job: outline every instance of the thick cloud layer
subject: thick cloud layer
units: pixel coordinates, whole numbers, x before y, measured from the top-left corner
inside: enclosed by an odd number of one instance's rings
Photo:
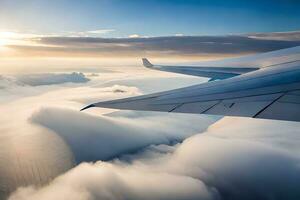
[[[145,177],[145,172],[120,166],[116,166],[108,163],[99,163],[95,164],[82,164],[69,172],[66,175],[55,180],[55,182],[46,188],[39,190],[32,188],[21,189],[9,199],[12,200],[29,199],[34,200],[43,199],[47,200],[54,199],[72,199],[76,200],[99,199],[107,200],[126,199],[145,199],[149,200],[154,199],[162,199],[166,200],[171,199],[187,200],[198,199],[209,200],[216,196],[214,189],[208,188],[200,181],[190,178],[164,173],[154,173],[150,172]]]
[[[202,132],[211,124],[216,121],[216,117],[212,118],[208,118],[203,116],[161,113],[152,113],[144,114],[141,112],[132,112],[126,113],[119,117],[116,113],[114,117],[102,116],[94,116],[70,110],[53,108],[47,108],[35,113],[32,118],[32,122],[39,124],[52,130],[64,138],[64,139],[70,146],[78,163],[85,161],[107,160],[126,153],[135,151],[152,144],[170,144],[178,142],[198,132]]]
[[[174,146],[163,145],[151,146],[137,153],[123,156],[110,162],[84,163],[58,178],[49,185],[42,188],[35,188],[31,187],[19,189],[10,199],[61,199],[65,198],[80,199],[271,199],[298,199],[300,195],[298,188],[300,182],[299,155],[299,149],[297,145],[299,141],[298,133],[299,125],[295,123],[289,123],[283,122],[276,125],[277,131],[265,131],[273,125],[273,121],[259,120],[250,120],[238,118],[227,118],[216,123],[205,133],[193,136],[185,140],[182,144]],[[285,133],[285,138],[278,138],[281,129],[287,126],[291,129]],[[284,145],[283,141],[289,141],[289,146]],[[235,125],[240,124],[244,126],[239,128]],[[225,129],[220,128],[226,125]],[[233,120],[235,123],[230,124]]]
[[[145,114],[126,112],[120,115],[116,113],[110,116],[102,117],[101,114],[115,111],[108,109],[96,109],[85,112],[78,112],[85,105],[97,101],[138,95],[145,91],[149,82],[143,87],[143,80],[139,78],[134,81],[135,74],[131,75],[122,73],[106,72],[105,76],[89,76],[91,81],[83,83],[56,84],[31,86],[20,82],[17,75],[2,76],[0,81],[2,88],[0,89],[1,101],[0,110],[3,114],[0,118],[0,135],[2,148],[0,152],[0,199],[3,199],[19,187],[33,185],[40,186],[47,183],[79,162],[103,159],[105,160],[131,152],[152,144],[171,144],[204,129],[216,120],[203,117],[180,115],[162,115],[158,113]],[[168,77],[162,74],[155,77],[162,85],[153,86],[151,90],[157,88],[161,89],[180,86],[180,80],[184,80],[182,85],[195,83],[197,79],[188,80],[188,78]],[[130,85],[135,83],[143,89],[141,91],[136,87],[116,84],[118,80],[124,83],[130,78]],[[191,127],[184,122],[189,119],[193,122],[200,121],[204,124],[195,123]],[[152,76],[143,73],[146,82],[153,81]],[[167,83],[179,82],[172,86]]]
[[[5,89],[5,84],[7,85],[11,84],[20,85],[26,85],[35,86],[46,85],[59,84],[71,82],[72,83],[84,83],[90,80],[82,73],[80,72],[74,72],[72,73],[45,73],[29,74],[13,75],[15,76],[9,75],[11,76],[4,75],[0,75],[0,87],[1,89]]]
[[[218,119],[200,115],[176,115],[168,113],[120,112],[104,109],[93,109],[82,113],[78,110],[87,104],[102,100],[126,97],[156,90],[171,89],[171,87],[180,87],[179,83],[184,79],[185,85],[193,84],[200,80],[194,79],[189,82],[186,78],[168,78],[164,75],[155,77],[147,75],[132,76],[108,73],[105,77],[91,76],[91,81],[79,84],[40,86],[21,85],[12,87],[7,85],[17,85],[3,77],[4,88],[0,92],[12,88],[8,91],[17,97],[12,100],[2,100],[6,103],[0,105],[1,113],[6,113],[0,117],[1,143],[2,149],[0,153],[2,163],[0,169],[0,199],[3,191],[10,193],[18,187],[20,188],[11,194],[10,200],[45,199],[72,199],[76,200],[97,199],[244,199],[300,199],[300,194],[297,187],[300,183],[299,152],[299,124],[285,122],[236,118],[225,118],[212,125]],[[68,171],[74,164],[82,163]],[[28,96],[19,95],[20,90]],[[99,161],[89,163],[85,161]],[[52,181],[58,174],[62,174]]]
[[[73,83],[82,84],[87,82],[91,79],[87,78],[83,73],[72,72],[74,73],[42,73],[30,74],[8,75],[0,75],[0,94],[2,97],[0,100],[0,102],[6,102],[9,100],[17,99],[23,97],[35,95],[44,93],[51,90],[56,90],[64,84],[71,83],[69,84]],[[45,86],[43,87],[35,87],[37,86]],[[60,85],[60,86],[55,86],[56,85]]]

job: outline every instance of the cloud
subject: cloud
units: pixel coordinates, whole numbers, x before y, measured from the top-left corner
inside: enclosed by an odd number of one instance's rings
[[[0,108],[1,112],[4,113],[0,118],[0,135],[1,139],[0,144],[2,148],[0,155],[1,158],[0,163],[0,184],[2,189],[0,191],[0,199],[6,199],[7,195],[8,195],[19,187],[29,185],[29,184],[40,185],[47,183],[62,173],[67,171],[75,165],[74,161],[73,154],[68,146],[62,138],[53,132],[42,127],[28,122],[28,116],[27,116],[38,102],[32,102],[32,97],[26,97],[23,101],[11,100],[7,103],[1,103]],[[1,96],[1,101],[6,98],[5,96]],[[18,92],[19,90],[13,91]]]
[[[47,91],[52,90],[59,89],[54,87],[56,86],[54,85],[67,86],[62,84],[70,83],[83,84],[91,80],[82,73],[72,72],[74,73],[44,73],[30,74],[8,75],[0,75],[0,93],[1,97],[0,102],[6,102],[10,100],[17,99],[23,97],[41,94]],[[42,88],[36,86],[38,86],[45,86]]]
[[[251,120],[240,118],[226,118],[211,126],[206,133],[198,134],[187,138],[183,143],[174,146],[166,145],[154,145],[147,147],[142,151],[122,156],[109,162],[84,163],[54,180],[50,185],[40,188],[29,187],[20,189],[11,196],[10,200],[41,199],[60,199],[68,197],[76,199],[225,199],[298,199],[300,195],[298,188],[300,181],[299,157],[296,153],[300,151],[298,143],[299,139],[298,134],[299,124],[295,123],[280,122],[276,124],[274,130],[266,131],[275,123],[265,120]],[[283,138],[280,132],[283,127],[289,127]],[[239,123],[243,126],[235,126]]]
[[[4,89],[9,88],[16,85],[16,83],[17,85],[16,80],[12,79],[12,78],[1,75],[0,76],[0,89]]]
[[[90,79],[87,78],[83,73],[79,72],[74,72],[70,73],[42,73],[32,74],[8,75],[0,75],[0,88],[4,89],[13,87],[14,86],[26,86],[24,85],[33,86],[50,85],[68,83],[84,83],[89,81]]]
[[[268,40],[274,40],[291,41],[300,41],[300,31],[292,31],[288,32],[283,32],[259,33],[255,33],[249,34],[247,35],[251,38]]]
[[[199,199],[208,200],[213,199],[214,193],[201,182],[195,179],[178,176],[174,176],[170,174],[164,173],[159,174],[150,172],[147,176],[142,172],[117,166],[107,163],[98,163],[93,165],[89,164],[82,164],[68,173],[64,176],[56,179],[54,183],[44,189],[38,190],[31,188],[21,189],[9,199],[11,200],[42,199],[46,200],[70,198],[76,200],[99,199],[113,200],[118,199],[149,199],[165,199],[163,200],[174,199],[182,200],[191,199]]]
[[[164,143],[169,144],[179,141],[188,136],[206,128],[208,124],[213,123],[215,119],[207,119],[202,116],[192,116],[191,120],[195,124],[191,126],[183,122],[190,119],[188,115],[164,115],[160,113],[153,113],[149,114],[125,112],[112,114],[108,116],[100,116],[106,113],[116,111],[108,109],[95,109],[84,113],[78,111],[85,105],[97,101],[118,98],[122,98],[143,93],[149,87],[159,89],[174,87],[180,87],[180,80],[184,80],[182,85],[195,83],[196,79],[173,77],[157,73],[157,76],[153,79],[152,74],[143,73],[141,75],[145,80],[136,76],[136,74],[107,72],[97,77],[90,77],[90,81],[78,84],[62,84],[35,86],[20,83],[17,79],[18,75],[1,76],[0,83],[4,87],[0,89],[1,102],[0,109],[1,113],[5,113],[0,118],[0,133],[2,150],[0,152],[0,183],[1,187],[0,194],[0,199],[4,199],[18,187],[31,185],[40,186],[47,184],[54,178],[73,167],[81,161],[115,158],[129,152],[138,151],[139,147],[143,148],[153,143],[157,144]],[[163,85],[157,84],[151,87],[149,83],[154,81]],[[173,82],[177,85],[167,85]],[[172,124],[177,124],[172,129]],[[126,80],[130,80],[128,84],[126,84]],[[142,89],[132,86],[136,85]],[[200,121],[203,123],[195,123]]]
[[[103,35],[116,31],[113,29],[96,29],[98,30],[82,31],[73,31],[65,33],[65,35],[61,35],[61,36],[70,37],[94,37],[98,35]]]
[[[87,33],[96,34],[105,34],[116,31],[113,29],[99,29],[97,30],[87,31]]]
[[[81,73],[74,72],[69,74],[65,73],[57,74],[53,73],[35,74],[30,74],[20,75],[16,77],[17,81],[21,83],[22,84],[31,85],[29,86],[49,85],[66,83],[70,82],[75,83],[84,83],[88,81],[89,81],[89,79],[85,77],[86,76],[82,73]]]
[[[41,42],[48,44],[63,44],[69,47],[80,44],[85,45],[89,44],[90,47],[99,48],[100,52],[102,47],[107,46],[110,50],[134,50],[163,51],[171,51],[179,53],[215,53],[213,54],[224,53],[232,54],[241,51],[245,53],[254,52],[262,52],[299,45],[300,41],[290,41],[266,40],[250,38],[245,36],[233,36],[180,36],[182,37],[175,36],[163,37],[141,38],[125,38],[121,39],[105,38],[42,38]],[[129,46],[122,47],[118,46],[121,44],[126,44]],[[107,44],[111,45],[110,49]]]
[[[0,107],[1,113],[10,113],[0,117],[1,146],[4,147],[1,152],[0,185],[10,193],[17,187],[21,187],[11,195],[10,200],[41,199],[133,199],[267,199],[299,199],[300,170],[299,123],[241,118],[225,118],[212,125],[218,119],[200,115],[190,115],[163,113],[127,112],[117,112],[102,116],[96,113],[99,109],[86,113],[77,112],[83,105],[91,101],[109,98],[120,98],[158,89],[169,89],[183,80],[188,84],[188,79],[158,77],[143,74],[141,78],[136,78],[136,74],[132,75],[108,74],[107,77],[91,77],[92,80],[83,84],[72,84],[68,87],[53,85],[40,87],[27,85],[15,87],[10,92],[17,96],[22,91],[26,93],[30,89],[39,92],[29,93],[30,97],[15,99],[4,103]],[[74,158],[80,164],[67,172],[73,165]],[[2,77],[4,83],[13,84]],[[99,161],[95,163],[88,163],[84,161]],[[198,81],[194,78],[189,84]],[[50,180],[61,173],[54,181]]]
[[[300,45],[299,32],[285,32],[283,33],[257,33],[246,35],[207,36],[176,36],[154,37],[141,37],[136,34],[132,35],[127,38],[111,38],[89,37],[41,37],[36,40],[35,41],[42,46],[31,46],[13,45],[7,46],[21,53],[26,50],[28,54],[35,55],[33,54],[43,55],[47,53],[55,55],[68,55],[75,54],[89,56],[159,56],[157,57],[166,56],[222,56],[246,54],[270,51],[275,50],[292,47]]]
[[[128,36],[130,38],[140,38],[141,36],[137,34],[133,34]]]
[[[183,139],[192,135],[198,132],[203,131],[212,123],[217,120],[214,118],[209,118],[202,116],[176,115],[172,115],[165,113],[151,113],[142,115],[137,112],[127,114],[120,117],[116,116],[112,117],[106,116],[94,116],[70,110],[54,108],[47,108],[39,111],[34,114],[31,119],[34,123],[41,125],[59,134],[70,146],[78,163],[86,161],[108,160],[129,152],[133,152],[152,144],[170,144],[182,141]],[[189,120],[191,124],[187,124],[185,120]],[[201,124],[197,124],[200,120]]]

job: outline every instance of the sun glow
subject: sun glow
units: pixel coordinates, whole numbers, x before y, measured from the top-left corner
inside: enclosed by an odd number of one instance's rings
[[[5,47],[5,46],[10,44],[11,43],[13,39],[17,38],[15,34],[12,32],[0,32],[0,47]]]
[[[8,41],[5,39],[0,38],[0,47],[2,47],[8,44]]]
[[[34,43],[31,39],[35,37],[37,35],[29,34],[28,34],[16,32],[0,31],[0,47],[3,51],[3,49],[8,50],[9,46],[12,45],[34,45]]]

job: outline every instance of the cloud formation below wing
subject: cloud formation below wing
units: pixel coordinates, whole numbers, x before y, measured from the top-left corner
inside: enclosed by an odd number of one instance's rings
[[[153,85],[150,90],[181,86],[179,81],[183,79],[182,85],[195,83],[197,79],[182,78],[174,76],[158,75],[153,79],[152,75],[146,74],[141,75],[144,79],[136,77],[136,73],[131,75],[122,73],[106,72],[105,74],[101,73],[97,76],[87,76],[92,80],[82,83],[55,84],[45,85],[40,84],[58,75],[70,75],[69,73],[53,74],[35,74],[34,83],[39,79],[38,84],[21,84],[18,75],[0,76],[0,89],[1,101],[0,110],[3,114],[0,118],[0,131],[2,151],[0,151],[0,188],[0,199],[4,199],[18,187],[32,185],[40,186],[47,183],[60,174],[68,170],[77,163],[84,161],[95,161],[101,159],[105,160],[117,157],[129,152],[135,151],[152,144],[170,144],[180,141],[199,131],[206,129],[208,125],[216,120],[201,116],[173,115],[162,115],[158,113],[147,114],[127,113],[120,115],[100,116],[116,110],[104,109],[91,110],[85,113],[78,111],[85,105],[94,101],[117,98],[122,98],[143,93],[153,80],[163,85]],[[190,119],[195,124],[191,127],[184,122]],[[167,84],[177,82],[173,85]],[[136,84],[139,88],[132,86]],[[29,74],[30,80],[32,75]]]
[[[226,118],[209,127],[207,131],[201,134],[214,119],[196,115],[178,115],[154,113],[132,112],[112,113],[103,117],[94,112],[82,113],[78,112],[79,108],[91,101],[125,97],[170,87],[180,87],[179,82],[186,80],[186,84],[191,84],[201,80],[178,78],[162,79],[145,74],[139,76],[117,75],[113,73],[104,77],[91,76],[91,81],[79,84],[38,86],[33,87],[28,84],[21,89],[13,83],[2,77],[3,89],[13,88],[9,91],[18,97],[20,91],[27,92],[29,97],[7,101],[0,108],[2,113],[10,113],[0,118],[3,142],[9,141],[6,149],[12,150],[8,154],[2,153],[0,157],[14,161],[16,156],[23,162],[13,162],[8,167],[11,173],[7,173],[2,166],[0,172],[4,186],[8,188],[6,180],[17,180],[24,179],[20,188],[11,195],[10,200],[43,199],[72,199],[76,200],[97,199],[205,199],[300,199],[298,187],[300,178],[299,163],[299,123],[278,122],[233,118]],[[47,185],[27,186],[35,183],[27,171],[35,170],[34,178],[38,180],[39,176],[44,175],[45,182],[73,166],[73,155],[77,162],[104,160],[94,163],[83,163],[55,179]],[[53,150],[50,156],[53,160],[36,168],[31,167],[37,159],[40,163],[45,163],[43,155],[35,155]],[[53,170],[63,166],[61,162],[69,159],[69,164],[47,177],[47,170]],[[25,170],[20,176],[12,169],[21,169]],[[32,153],[29,161],[27,153]],[[29,89],[39,92],[30,93]],[[175,143],[184,140],[180,145]],[[45,171],[38,173],[40,169]],[[13,189],[19,185],[15,184]]]
[[[51,108],[41,110],[33,115],[31,120],[35,123],[43,126],[55,132],[63,138],[70,146],[78,163],[86,161],[108,160],[121,155],[125,153],[137,151],[151,144],[171,144],[179,142],[195,133],[204,131],[208,126],[217,120],[217,118],[208,118],[204,116],[191,115],[177,115],[165,113],[155,113],[141,114],[144,112],[132,112],[126,113],[125,117],[116,115],[114,117],[104,116],[93,116],[71,110]],[[187,125],[186,121],[190,121]]]
[[[44,199],[62,199],[68,197],[75,199],[147,199],[258,199],[298,199],[300,195],[298,188],[300,177],[299,164],[300,160],[296,153],[300,151],[298,145],[299,138],[298,133],[299,125],[295,123],[278,123],[275,130],[265,131],[274,123],[264,120],[250,120],[239,118],[227,118],[216,123],[205,133],[196,135],[187,139],[181,144],[175,146],[163,145],[153,145],[137,153],[126,155],[109,162],[83,163],[55,180],[49,185],[42,188],[29,187],[19,189],[9,200]],[[284,138],[278,138],[280,128],[290,126]],[[238,122],[249,129],[236,126]],[[235,123],[229,124],[233,119]],[[225,129],[220,128],[226,124]]]

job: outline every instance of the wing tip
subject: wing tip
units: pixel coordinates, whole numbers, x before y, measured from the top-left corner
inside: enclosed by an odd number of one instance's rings
[[[143,65],[148,68],[154,67],[153,66],[153,64],[146,58],[142,58]]]
[[[92,107],[96,107],[95,106],[94,104],[91,104],[79,110],[82,111],[88,109]]]

